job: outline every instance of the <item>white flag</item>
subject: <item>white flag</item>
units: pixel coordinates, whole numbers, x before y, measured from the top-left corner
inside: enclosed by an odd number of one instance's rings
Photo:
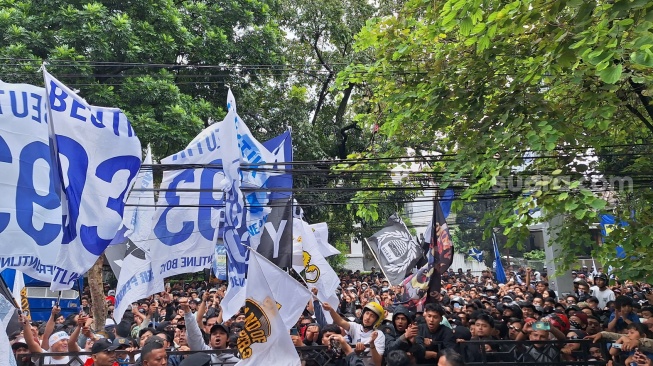
[[[329,245],[328,238],[328,226],[326,222],[323,222],[309,225],[313,232],[319,245],[320,251],[325,258],[331,256],[341,254],[341,252],[330,244]]]
[[[22,272],[16,269],[15,274],[14,281],[12,289],[12,295],[17,304],[20,311],[27,310],[22,308],[22,299],[21,292],[25,287],[24,276]]]
[[[130,206],[126,207],[123,222],[125,234],[128,238],[127,243],[118,247],[124,247],[119,265],[118,282],[116,294],[116,304],[114,314],[114,320],[120,322],[125,311],[131,303],[163,290],[163,278],[154,276],[149,252],[151,244],[147,239],[151,234],[154,211],[153,171],[149,166],[140,170],[134,186],[137,190],[132,191],[127,201]],[[143,164],[153,164],[151,149],[149,145]]]
[[[44,70],[44,76],[48,98],[48,112],[51,117],[51,127],[60,165],[64,204],[63,249],[59,251],[56,263],[62,269],[51,281],[51,290],[70,289],[78,277],[77,273],[85,273],[96,261],[113,239],[121,226],[127,194],[133,183],[141,165],[141,144],[125,114],[120,109],[92,106],[70,89]]]
[[[318,292],[317,296],[320,301],[327,302],[332,298],[340,282],[338,276],[320,252],[319,245],[309,224],[304,221],[295,218],[293,224],[293,235],[297,237],[297,241],[301,243],[303,247],[303,263],[306,282],[310,288],[317,288]]]
[[[47,96],[44,88],[23,84],[9,84],[0,81],[0,163],[2,167],[0,178],[0,272],[8,268],[20,270],[26,274],[41,281],[51,282],[60,270],[55,261],[60,250],[63,250],[62,239],[62,207],[57,188],[60,184],[55,174],[58,168],[52,158],[49,141],[49,120],[47,112]]]
[[[16,361],[11,350],[11,346],[7,332],[7,327],[9,324],[11,318],[15,312],[15,308],[11,302],[3,296],[0,296],[0,355],[6,355],[1,357],[0,358],[0,366],[16,366]]]
[[[287,329],[294,327],[305,308],[312,295],[310,291],[280,268],[271,262],[256,251],[250,250],[250,263],[255,260],[261,268],[268,283],[273,297],[280,305],[279,312]]]
[[[266,274],[262,269],[256,256],[252,255],[248,268],[247,277],[245,311],[245,325],[238,338],[237,347],[242,359],[236,366],[254,365],[297,366],[301,365],[300,359],[291,340],[290,336],[278,309],[279,304],[275,300],[272,294]]]

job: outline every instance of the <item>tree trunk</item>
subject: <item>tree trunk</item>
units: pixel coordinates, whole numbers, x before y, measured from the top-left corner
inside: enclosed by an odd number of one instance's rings
[[[88,281],[92,303],[91,310],[94,320],[94,331],[100,331],[104,330],[107,314],[107,309],[103,285],[102,276],[103,261],[104,256],[102,254],[90,269],[88,272]]]

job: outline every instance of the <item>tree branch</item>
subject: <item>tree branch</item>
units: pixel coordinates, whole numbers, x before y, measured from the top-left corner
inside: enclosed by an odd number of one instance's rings
[[[628,78],[628,81],[632,88],[635,93],[636,93],[648,114],[650,118],[653,118],[653,106],[649,97],[643,94],[643,92],[646,88],[644,84],[637,83],[632,80],[632,78]],[[646,125],[650,127],[650,123]],[[648,128],[651,129],[651,127]]]
[[[356,84],[350,83],[345,91],[342,99],[340,102],[335,118],[336,125],[341,125],[343,121],[345,112],[347,107],[348,101],[355,85]],[[346,159],[347,155],[346,143],[348,137],[346,133],[348,130],[353,129],[361,130],[358,126],[356,122],[355,122],[340,129],[340,133],[342,137],[339,149],[339,157],[342,159]]]
[[[653,125],[646,119],[644,115],[643,115],[635,108],[629,104],[627,104],[626,107],[627,109],[641,120],[652,133],[653,131]]]
[[[318,43],[320,37],[318,32],[314,38],[314,42],[312,43],[312,47],[316,54],[320,62],[324,68],[328,70],[328,75],[323,84],[321,90],[319,94],[318,100],[311,124],[315,124],[317,120],[320,111],[324,103],[327,93],[328,93],[329,85],[333,79],[334,73],[332,69],[326,62],[323,57],[321,52],[317,46],[317,41]]]

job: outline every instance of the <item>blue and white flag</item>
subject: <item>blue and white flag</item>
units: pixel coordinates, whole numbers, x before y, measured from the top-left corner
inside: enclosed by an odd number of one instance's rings
[[[495,257],[494,266],[496,273],[496,279],[498,283],[503,284],[507,283],[507,278],[502,264],[496,236],[493,232],[492,237]]]
[[[123,223],[123,227],[116,236],[115,240],[125,243],[108,247],[105,253],[113,269],[117,267],[114,271],[118,279],[114,316],[114,320],[119,322],[128,306],[133,302],[163,290],[163,279],[158,277],[154,279],[150,253],[151,241],[147,240],[151,233],[155,206],[153,184],[153,173],[151,167],[143,167],[139,172],[135,185],[128,198]],[[144,164],[151,165],[153,161],[149,145]]]
[[[225,179],[220,185],[225,194],[225,219],[224,242],[227,250],[229,285],[223,304],[223,317],[228,318],[237,313],[245,300],[245,275],[247,271],[247,249],[242,243],[246,243],[256,251],[270,209],[266,206],[268,202],[268,196],[266,192],[253,192],[244,197],[241,190],[241,186],[259,188],[264,186],[271,174],[258,168],[264,167],[264,164],[277,161],[276,157],[256,140],[238,115],[234,96],[229,89],[227,104],[228,113],[223,122],[223,162]],[[248,164],[248,170],[241,169],[241,164]],[[245,210],[245,201],[250,209]]]
[[[213,265],[212,267],[215,277],[222,281],[227,280],[228,276],[227,275],[227,257],[225,245],[221,243],[217,243],[215,247],[214,257],[213,261]]]
[[[62,206],[58,191],[59,182],[56,178],[57,165],[52,158],[49,140],[49,122],[45,89],[25,84],[11,84],[0,82],[0,163],[2,170],[0,177],[0,271],[9,268],[19,270],[32,277],[42,281],[53,282],[53,278],[62,272],[63,268],[57,266],[56,259],[62,247]],[[83,271],[71,273],[69,268],[69,276],[79,276]]]
[[[141,165],[141,145],[127,118],[120,109],[92,106],[43,69],[48,99],[48,111],[58,159],[60,166],[60,176],[65,202],[63,206],[64,221],[62,241],[65,247],[59,253],[56,262],[63,270],[52,278],[51,290],[70,288],[77,278],[75,274],[86,272],[109,245],[121,226],[127,194],[133,183]]]
[[[0,294],[0,354],[4,354],[6,356],[0,357],[0,366],[16,366],[16,361],[13,354],[9,338],[7,334],[7,327],[12,317],[16,310],[11,302]]]
[[[477,248],[470,248],[468,252],[468,256],[476,260],[481,263],[484,261],[484,252]]]

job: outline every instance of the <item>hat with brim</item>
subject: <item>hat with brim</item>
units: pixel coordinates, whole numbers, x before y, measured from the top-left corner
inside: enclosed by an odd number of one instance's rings
[[[28,345],[25,342],[19,341],[12,344],[12,350],[16,351],[17,350],[21,348],[29,349]]]
[[[188,355],[184,360],[183,359],[179,365],[180,366],[206,366],[210,365],[211,360],[211,356],[207,354],[203,353],[195,353],[197,354]]]
[[[229,327],[226,326],[226,325],[218,323],[217,323],[213,325],[210,330],[210,334],[212,334],[217,331],[220,330],[221,330],[227,334],[229,334]]]
[[[91,349],[91,354],[96,354],[102,352],[111,352],[116,350],[120,346],[113,344],[115,343],[105,338],[104,338],[97,341],[95,341]]]

